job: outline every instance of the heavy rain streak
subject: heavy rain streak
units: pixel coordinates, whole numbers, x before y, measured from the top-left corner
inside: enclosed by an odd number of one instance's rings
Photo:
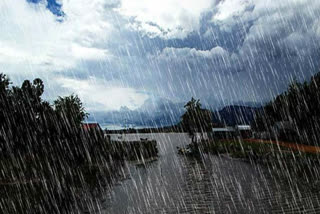
[[[235,213],[320,213],[320,0],[13,0],[0,0],[0,213],[9,214],[79,214],[156,214],[161,213],[220,214]]]

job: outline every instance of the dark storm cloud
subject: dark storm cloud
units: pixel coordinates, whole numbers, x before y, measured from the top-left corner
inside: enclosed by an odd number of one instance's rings
[[[269,100],[277,94],[285,90],[289,82],[296,76],[299,80],[306,80],[319,69],[320,23],[320,3],[305,0],[281,1],[277,2],[268,0],[249,1],[249,0],[201,1],[202,7],[196,8],[197,14],[190,10],[177,8],[177,14],[187,13],[189,18],[168,14],[160,8],[152,8],[150,4],[145,5],[145,13],[134,14],[136,11],[122,12],[128,1],[113,1],[95,0],[95,6],[89,14],[99,14],[91,20],[98,20],[99,25],[82,20],[85,24],[76,21],[68,23],[71,15],[84,11],[85,7],[78,8],[69,2],[66,8],[62,0],[62,9],[65,13],[65,21],[60,25],[76,26],[75,31],[86,25],[85,30],[71,34],[72,38],[61,44],[57,43],[56,47],[64,47],[72,43],[71,49],[76,48],[72,56],[67,55],[68,49],[58,49],[53,53],[59,53],[51,62],[53,72],[41,74],[50,79],[58,79],[60,83],[53,87],[49,94],[60,93],[61,83],[73,80],[88,84],[88,87],[97,87],[91,83],[93,77],[99,80],[99,90],[107,90],[111,87],[132,89],[154,97],[164,97],[177,102],[185,101],[192,96],[200,97],[203,102],[209,105],[222,105],[240,101],[247,102],[263,102]],[[67,90],[77,93],[79,89],[71,84],[64,84],[63,91]],[[164,9],[170,11],[176,8],[165,5]],[[187,8],[188,4],[194,7],[193,3],[186,2],[183,8]],[[191,18],[196,19],[189,25],[187,21]],[[156,30],[160,28],[166,29],[166,33]],[[150,22],[151,15],[155,15],[154,21]],[[73,6],[78,9],[73,12]],[[104,35],[104,31],[109,32]]]

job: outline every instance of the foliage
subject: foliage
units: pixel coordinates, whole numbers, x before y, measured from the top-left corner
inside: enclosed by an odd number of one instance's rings
[[[295,129],[300,138],[301,142],[311,144],[317,144],[320,136],[318,130],[319,130],[320,120],[320,73],[319,73],[312,77],[310,82],[301,83],[294,79],[289,86],[287,91],[283,93],[278,96],[264,107],[263,113],[259,116],[255,122],[258,129],[270,130],[270,129],[276,122],[283,121],[287,121],[293,125]]]
[[[51,213],[70,213],[69,207],[78,202],[76,197],[78,192],[73,190],[77,187],[86,187],[94,178],[99,188],[106,180],[110,181],[120,175],[119,171],[122,163],[121,159],[124,155],[141,158],[148,157],[157,153],[156,143],[151,144],[145,143],[140,148],[136,145],[126,146],[120,145],[121,150],[105,140],[103,130],[93,129],[86,130],[82,128],[81,123],[88,115],[85,110],[79,96],[73,95],[58,98],[52,105],[41,98],[44,91],[44,85],[42,79],[36,79],[32,81],[25,80],[20,87],[11,85],[9,78],[5,75],[0,73],[0,181],[3,186],[12,186],[5,184],[17,183],[11,187],[17,186],[20,195],[22,183],[30,181],[30,191],[26,189],[29,185],[25,184],[23,193],[28,193],[26,197],[22,196],[25,201],[29,196],[33,200],[29,203],[21,203],[21,198],[11,203],[13,210],[20,213],[25,211],[24,206],[29,210],[36,210],[41,209],[40,213],[47,209]]]
[[[16,159],[20,161],[21,158],[32,157],[34,163],[39,159],[39,167],[42,168],[40,159],[45,158],[49,165],[53,164],[57,168],[64,168],[66,164],[70,166],[74,166],[92,161],[98,157],[97,152],[98,148],[101,153],[105,153],[104,157],[108,156],[106,150],[102,132],[85,132],[81,127],[81,123],[87,115],[81,101],[78,96],[74,95],[66,97],[59,97],[54,103],[53,107],[41,97],[44,91],[44,85],[42,80],[38,78],[32,81],[26,80],[22,83],[21,87],[10,85],[10,81],[5,74],[0,74],[0,153],[3,158]]]
[[[195,134],[197,132],[203,133],[204,132],[209,131],[212,125],[212,115],[211,111],[201,108],[201,105],[200,100],[197,100],[192,97],[192,99],[184,106],[186,110],[186,112],[182,115],[181,120],[182,118],[181,123],[183,127],[189,134],[192,138],[192,142],[194,142]]]
[[[225,140],[221,141],[214,141],[216,142],[208,141],[203,141],[201,145],[203,147],[203,151],[216,154],[224,154],[226,153],[230,155],[235,158],[249,158],[254,159],[263,158],[269,155],[283,154],[289,151],[291,155],[292,154],[291,150],[285,147],[279,145],[268,143],[255,142],[251,142],[235,140]]]
[[[10,80],[9,79],[5,74],[1,73],[0,74],[0,93],[5,93],[8,88],[10,84]]]
[[[71,120],[72,124],[79,127],[80,126],[82,121],[88,116],[88,113],[86,113],[82,103],[80,99],[77,95],[72,94],[72,95],[64,97],[60,97],[56,100],[54,102],[55,110],[61,114],[62,118],[67,118]]]

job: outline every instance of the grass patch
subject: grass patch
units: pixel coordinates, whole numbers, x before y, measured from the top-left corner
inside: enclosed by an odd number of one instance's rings
[[[295,153],[293,151],[286,147],[274,144],[273,144],[250,142],[239,140],[221,140],[217,141],[205,141],[201,143],[203,151],[207,153],[220,154],[228,154],[232,157],[239,158],[262,158],[266,156],[275,155],[282,155]]]

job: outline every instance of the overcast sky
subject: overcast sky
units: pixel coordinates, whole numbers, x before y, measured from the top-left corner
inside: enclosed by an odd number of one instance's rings
[[[14,83],[19,84],[25,79],[42,78],[45,83],[45,99],[52,100],[57,97],[74,93],[78,94],[84,102],[89,112],[119,110],[123,105],[132,110],[139,108],[148,98],[164,98],[177,102],[183,102],[194,96],[205,102],[213,105],[217,102],[231,103],[240,101],[247,102],[267,101],[285,89],[294,76],[301,80],[307,79],[319,70],[320,50],[320,1],[314,0],[157,0],[0,0],[0,72],[8,74]]]

